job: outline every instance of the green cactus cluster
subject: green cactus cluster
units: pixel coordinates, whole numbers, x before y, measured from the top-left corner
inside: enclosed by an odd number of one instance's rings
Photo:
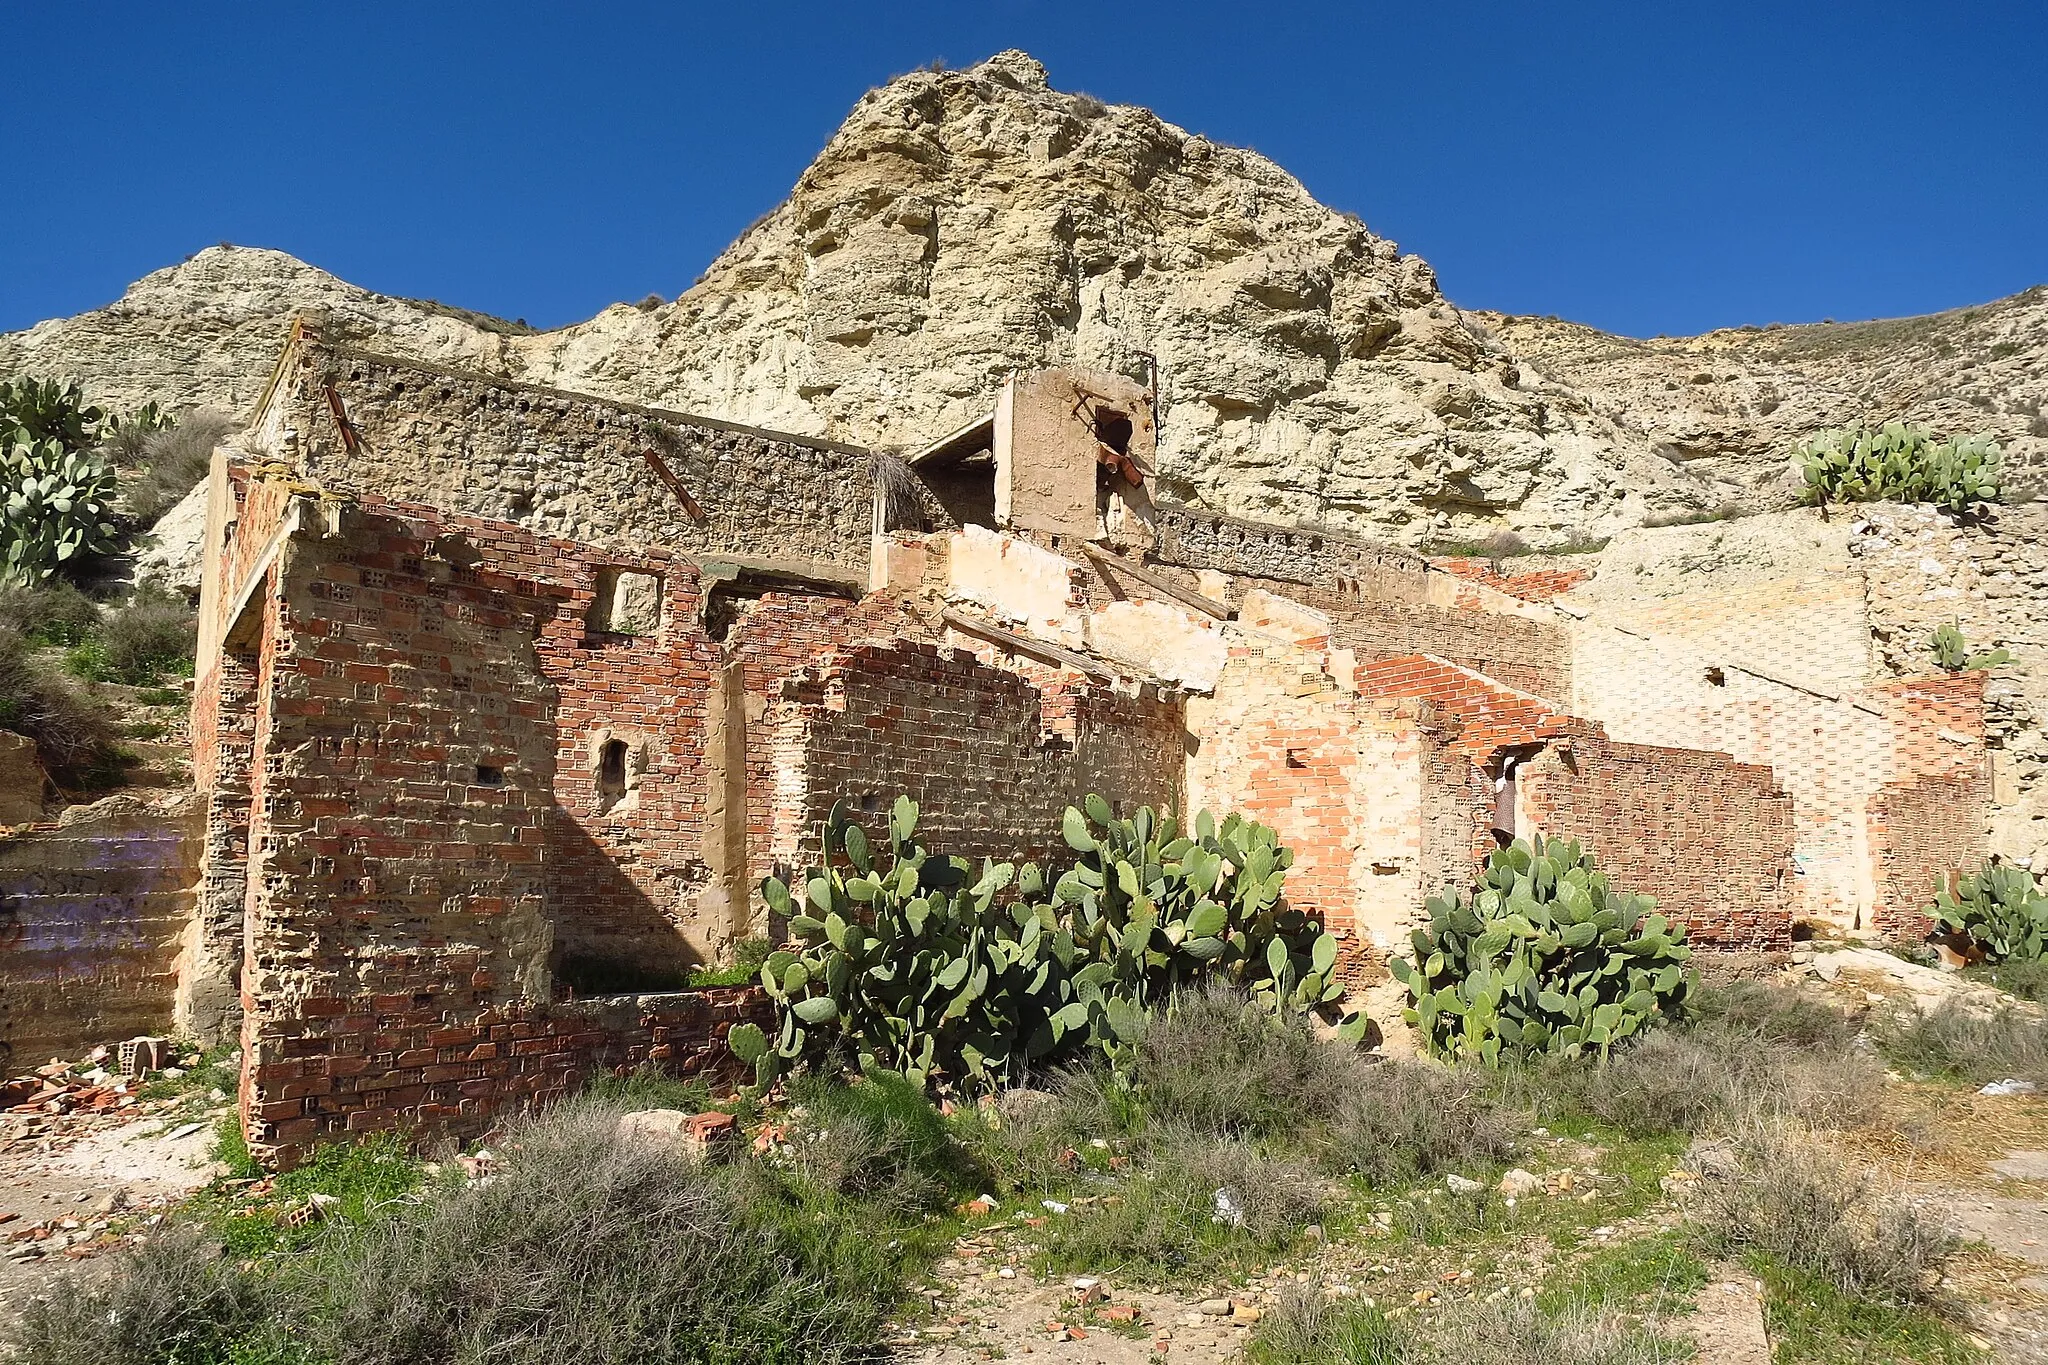
[[[107,433],[108,413],[86,402],[81,385],[75,381],[66,383],[24,377],[0,382],[0,443],[28,445],[52,441],[67,451],[83,451],[99,443]]]
[[[1110,966],[1111,997],[1143,1010],[1199,978],[1220,975],[1277,1010],[1309,1010],[1334,1004],[1344,992],[1336,977],[1337,943],[1316,918],[1285,901],[1284,878],[1294,858],[1272,829],[1232,812],[1219,825],[1208,811],[1197,814],[1191,834],[1181,834],[1173,817],[1142,807],[1129,818],[1115,819],[1102,796],[1089,795],[1082,810],[1067,808],[1062,834],[1079,859],[1054,885],[1054,899],[1076,940],[1093,960]],[[1362,1030],[1362,1017],[1348,1026]]]
[[[0,583],[34,587],[49,581],[65,566],[115,549],[119,535],[112,509],[117,489],[112,463],[97,451],[67,450],[55,439],[9,440],[0,450]]]
[[[105,411],[86,402],[79,384],[24,378],[0,383],[0,583],[34,587],[49,581],[63,568],[81,566],[89,557],[114,550],[119,535],[112,511],[116,490],[113,461],[96,447],[110,429]]]
[[[1958,876],[1952,889],[1944,883],[1938,885],[1934,915],[1940,930],[1962,947],[1992,962],[2041,959],[2048,950],[2048,896],[2039,891],[2030,872],[1996,860],[1987,861],[1977,872]]]
[[[1975,505],[1998,501],[2002,452],[1996,441],[1982,434],[1940,441],[1919,425],[1893,421],[1877,429],[1855,428],[1828,430],[1795,446],[1794,458],[1810,500],[1822,503],[1885,501],[1938,504],[1959,513]]]
[[[1051,884],[1039,865],[983,862],[978,874],[963,859],[930,853],[915,838],[919,809],[905,797],[895,801],[884,847],[835,806],[824,833],[825,863],[791,885],[771,876],[760,888],[768,908],[787,922],[792,943],[764,962],[761,981],[779,1006],[776,1031],[745,1024],[732,1030],[729,1043],[765,1085],[789,1066],[845,1047],[866,1073],[927,1084],[941,1078],[978,1090],[1015,1078],[1026,1069],[1088,1047],[1120,1060],[1138,1036],[1144,1011],[1197,978],[1220,972],[1281,1011],[1328,1007],[1338,999],[1335,941],[1312,916],[1288,906],[1281,891],[1291,856],[1270,829],[1233,815],[1219,825],[1204,812],[1190,837],[1149,807],[1117,820],[1103,797],[1092,795],[1065,815],[1062,832],[1078,859]],[[1354,1036],[1365,1027],[1360,1016],[1341,1025]]]
[[[1659,1017],[1682,1011],[1694,984],[1684,930],[1655,912],[1651,897],[1613,890],[1578,841],[1521,840],[1490,855],[1482,883],[1469,902],[1458,896],[1430,900],[1431,924],[1412,935],[1413,961],[1396,959],[1389,965],[1412,997],[1405,1014],[1437,1055],[1495,1065],[1505,1056],[1604,1056],[1615,1045],[1648,1029]]]
[[[1993,668],[2010,662],[2012,655],[2001,647],[1985,651],[1973,650],[1957,623],[1949,622],[1938,627],[1929,638],[1928,647],[1939,667],[1950,672]]]

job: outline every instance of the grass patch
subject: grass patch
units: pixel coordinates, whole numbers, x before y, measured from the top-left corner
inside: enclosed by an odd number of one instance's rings
[[[90,681],[145,685],[157,684],[169,677],[190,676],[194,665],[196,618],[180,596],[146,585],[122,605],[105,612],[96,632],[66,655],[66,668],[75,675]]]
[[[2048,1003],[2048,959],[2010,959],[2002,962],[1978,964],[1965,968],[1962,975],[1967,979],[1987,985],[2032,1003]]]
[[[1965,1333],[1925,1309],[1869,1300],[1838,1287],[1821,1274],[1791,1268],[1766,1253],[1752,1252],[1742,1262],[1765,1286],[1765,1321],[1780,1363],[1806,1365],[1979,1365],[1986,1357],[1972,1347]]]
[[[1661,1365],[1693,1359],[1692,1344],[1659,1335],[1650,1327],[1614,1310],[1566,1309],[1546,1312],[1535,1305],[1517,1301],[1462,1304],[1427,1320],[1391,1319],[1377,1309],[1352,1301],[1330,1301],[1313,1284],[1288,1291],[1274,1311],[1262,1320],[1246,1351],[1253,1365]]]
[[[1537,1297],[1538,1307],[1552,1314],[1609,1307],[1655,1316],[1671,1316],[1686,1313],[1697,1293],[1711,1278],[1686,1232],[1674,1230],[1602,1248],[1586,1259],[1565,1283],[1546,1287]]]

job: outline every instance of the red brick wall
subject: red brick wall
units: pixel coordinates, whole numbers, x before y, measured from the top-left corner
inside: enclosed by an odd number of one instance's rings
[[[1700,947],[1734,950],[1774,950],[1789,947],[1791,920],[1787,886],[1794,838],[1792,806],[1768,769],[1709,752],[1617,743],[1600,734],[1579,734],[1559,742],[1517,772],[1521,809],[1535,829],[1550,837],[1576,838],[1587,844],[1614,887],[1653,895],[1661,912],[1686,925],[1692,941]]]
[[[1542,570],[1518,573],[1503,573],[1493,560],[1469,557],[1443,557],[1430,560],[1435,568],[1525,601],[1547,603],[1594,577],[1590,569]]]
[[[854,645],[787,684],[777,710],[780,787],[775,854],[798,866],[817,858],[816,834],[834,802],[841,801],[877,834],[897,794],[908,795],[920,805],[920,833],[928,849],[970,857],[1061,859],[1065,846],[1059,834],[1062,812],[1091,791],[1101,792],[1122,813],[1142,804],[1178,808],[1185,738],[1182,705],[1153,695],[1134,697],[1097,688],[1074,688],[1071,737],[1049,731],[1042,694],[1026,678],[982,664],[969,652],[919,643]]]
[[[1885,786],[1871,801],[1868,814],[1868,835],[1873,863],[1874,897],[1870,925],[1885,937],[1921,941],[1934,928],[1930,912],[1938,885],[1945,885],[1949,873],[1973,871],[1985,860],[1985,823],[1989,792],[1988,773],[1973,771],[1911,778]]]
[[[1432,701],[1461,725],[1452,745],[1480,765],[1504,748],[1528,745],[1555,734],[1598,733],[1598,725],[1572,717],[1556,703],[1519,690],[1448,660],[1427,655],[1412,655],[1360,665],[1353,677],[1361,695],[1418,697]]]

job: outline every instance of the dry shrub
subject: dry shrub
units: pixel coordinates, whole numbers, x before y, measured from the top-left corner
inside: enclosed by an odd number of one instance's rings
[[[1659,1336],[1613,1310],[1581,1309],[1548,1316],[1526,1301],[1478,1302],[1458,1305],[1427,1321],[1391,1321],[1376,1309],[1353,1301],[1329,1300],[1315,1282],[1289,1287],[1273,1310],[1262,1319],[1247,1352],[1254,1365],[1673,1365],[1693,1358],[1692,1345]]]
[[[1925,1304],[1932,1298],[1942,1267],[1960,1245],[1955,1231],[1939,1220],[1882,1191],[1868,1172],[1852,1170],[1838,1157],[1795,1129],[1757,1126],[1724,1143],[1696,1148],[1688,1163],[1701,1177],[1701,1222],[1723,1251],[1759,1251],[1792,1269],[1816,1275],[1847,1294],[1905,1305]]]
[[[1269,1010],[1221,984],[1184,992],[1148,1017],[1125,1072],[1149,1117],[1211,1134],[1279,1135],[1297,1131],[1334,1113],[1340,1097],[1370,1069],[1357,1049],[1316,1039],[1303,1019],[1275,1017]]]
[[[1575,1083],[1583,1109],[1633,1134],[1702,1133],[1764,1120],[1791,1119],[1823,1128],[1857,1127],[1875,1120],[1883,1103],[1884,1071],[1873,1057],[1852,1047],[1798,1047],[1712,1026],[1686,1032],[1658,1031],[1604,1063],[1585,1067]]]
[[[30,657],[29,650],[18,634],[0,626],[0,728],[27,736],[35,742],[40,762],[61,785],[80,787],[102,785],[118,772],[117,722],[107,707]]]
[[[805,1208],[756,1166],[706,1167],[663,1145],[619,1136],[617,1106],[582,1101],[516,1127],[498,1147],[502,1169],[487,1182],[437,1190],[417,1216],[374,1224],[307,1269],[300,1291],[322,1302],[302,1328],[316,1352],[344,1365],[453,1365],[457,1362],[681,1362],[711,1360],[850,1360],[862,1355],[879,1330],[897,1276],[871,1226],[850,1226],[828,1208]]]
[[[207,475],[215,446],[233,425],[232,419],[216,411],[201,409],[185,415],[175,427],[153,431],[141,436],[133,459],[144,466],[142,475],[125,489],[124,501],[141,528],[152,526]]]
[[[237,1345],[257,1331],[269,1308],[265,1287],[194,1227],[178,1226],[150,1239],[143,1247],[95,1266],[71,1271],[24,1304],[16,1322],[0,1330],[0,1356],[43,1365],[159,1365],[163,1362],[225,1362]]]
[[[1845,1051],[1854,1045],[1858,1028],[1846,1012],[1798,987],[1740,980],[1720,985],[1702,986],[1691,998],[1690,1009],[1696,1030],[1788,1047]]]
[[[1167,1276],[1181,1276],[1284,1250],[1322,1216],[1327,1194],[1320,1172],[1304,1164],[1269,1155],[1247,1141],[1179,1130],[1156,1135],[1142,1173],[1117,1187],[1118,1201],[1074,1205],[1069,1213],[1050,1219],[1043,1232],[1045,1251],[1052,1265],[1072,1269],[1132,1268]]]
[[[105,613],[94,636],[72,652],[68,665],[81,675],[95,681],[145,685],[169,676],[189,675],[193,667],[197,617],[180,595],[147,584],[135,592],[126,603]]]
[[[67,646],[80,644],[98,628],[99,610],[92,600],[67,580],[55,579],[36,587],[0,583],[0,628],[15,631],[28,645]]]
[[[1972,1082],[2018,1077],[2048,1088],[2048,1022],[2036,1015],[2007,1007],[1987,1012],[1951,998],[1929,1013],[1899,1009],[1880,1019],[1873,1030],[1883,1051],[1901,1066],[1927,1074],[1950,1076]]]
[[[1502,1107],[1474,1077],[1420,1063],[1390,1060],[1362,1068],[1352,1087],[1334,1097],[1334,1108],[1324,1141],[1325,1161],[1337,1168],[1358,1172],[1370,1185],[1384,1187],[1420,1176],[1503,1163],[1513,1155],[1518,1117]]]
[[[884,1198],[895,1208],[922,1210],[946,1207],[952,1186],[966,1179],[969,1170],[942,1117],[932,1106],[922,1087],[900,1079],[876,1078],[844,1085],[811,1078],[794,1090],[796,1121],[789,1139],[794,1167],[811,1186],[839,1195]]]

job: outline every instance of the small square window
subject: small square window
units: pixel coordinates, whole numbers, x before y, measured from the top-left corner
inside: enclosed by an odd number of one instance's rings
[[[475,770],[475,785],[494,787],[503,786],[505,779],[503,768],[494,765],[477,764]]]

